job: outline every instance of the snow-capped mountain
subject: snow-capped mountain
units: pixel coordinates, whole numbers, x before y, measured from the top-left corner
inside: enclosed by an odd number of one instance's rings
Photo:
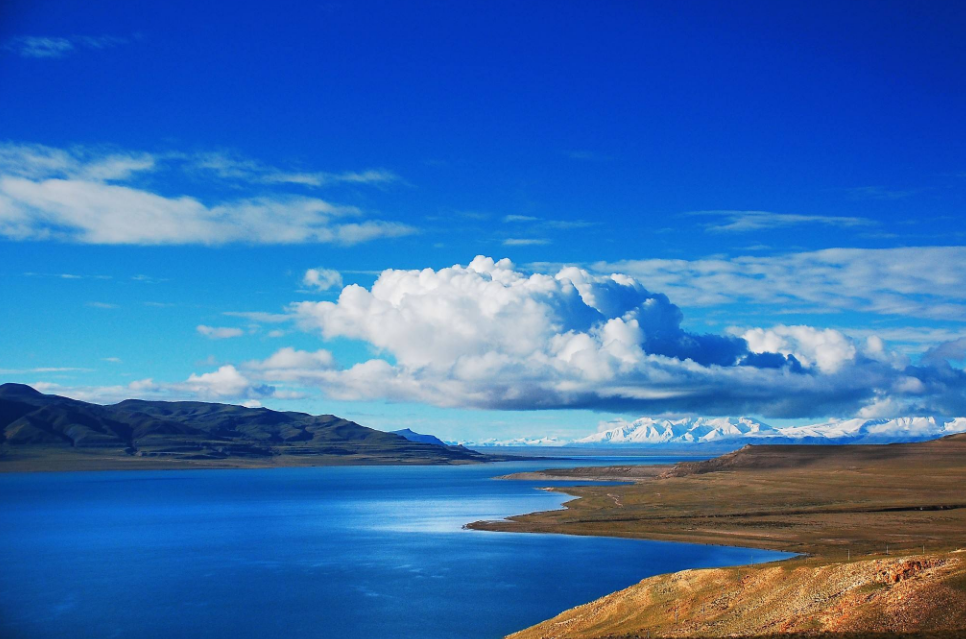
[[[902,417],[890,419],[861,419],[834,420],[809,425],[776,427],[748,417],[722,418],[689,417],[674,419],[642,417],[632,422],[617,422],[614,427],[576,440],[569,440],[557,437],[537,437],[500,440],[494,439],[472,442],[457,442],[468,447],[617,447],[681,445],[710,445],[739,447],[745,443],[766,444],[881,444],[929,440],[952,434],[966,432],[966,417],[945,420],[932,417]]]
[[[569,445],[571,441],[555,437],[545,437],[539,438],[535,437],[533,438],[518,438],[502,440],[493,439],[471,442],[458,442],[462,445],[471,448],[478,447],[555,447]]]
[[[728,439],[757,435],[772,428],[756,420],[748,418],[709,418],[691,417],[680,419],[655,419],[645,417],[575,441],[576,445],[601,445],[691,443],[716,442]]]
[[[934,417],[900,417],[891,419],[859,419],[839,420],[818,424],[776,429],[780,436],[795,440],[820,440],[832,443],[888,443],[926,440],[966,431],[966,418],[958,418],[947,421],[938,420]]]
[[[946,421],[932,417],[902,417],[891,419],[861,419],[837,420],[809,425],[786,427],[774,427],[751,418],[711,418],[691,417],[679,419],[657,419],[645,417],[631,422],[623,422],[612,428],[574,441],[573,445],[590,446],[608,446],[723,443],[730,442],[765,443],[819,443],[850,444],[859,443],[878,444],[926,440],[966,431],[966,418],[957,418]]]

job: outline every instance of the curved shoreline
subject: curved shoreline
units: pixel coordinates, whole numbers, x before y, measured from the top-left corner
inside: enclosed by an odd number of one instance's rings
[[[662,538],[654,535],[624,534],[609,534],[601,532],[587,532],[563,530],[549,530],[510,527],[522,518],[569,510],[568,504],[584,498],[569,491],[581,486],[541,486],[533,489],[572,497],[572,499],[563,501],[558,508],[530,513],[513,515],[497,520],[480,520],[464,524],[462,529],[489,532],[504,532],[538,534],[558,534],[582,537],[593,537],[676,543],[695,545],[740,548],[770,552],[788,553],[788,557],[750,564],[743,564],[748,566],[791,561],[809,555],[791,550],[744,545],[693,540],[689,538],[677,537]],[[531,481],[530,478],[521,478],[522,480]]]
[[[966,437],[952,437],[932,442],[884,447],[756,447],[697,464],[682,464],[662,473],[627,473],[625,469],[598,467],[504,477],[508,479],[626,479],[635,483],[616,486],[553,486],[545,489],[571,496],[562,509],[513,516],[501,521],[476,521],[465,527],[480,530],[600,536],[751,548],[796,553],[799,557],[729,569],[688,570],[649,578],[631,587],[566,612],[513,636],[522,639],[542,637],[585,638],[661,632],[661,636],[722,636],[725,631],[733,636],[796,631],[914,632],[908,638],[927,631],[959,636],[966,632],[966,557],[960,549],[966,536],[966,509],[962,508],[961,487],[966,481]],[[767,610],[755,605],[784,584],[797,584],[800,615],[780,601],[772,601]],[[722,590],[739,606],[710,612]],[[675,597],[697,601],[696,606],[682,613]],[[809,608],[811,598],[825,604]],[[703,583],[700,598],[692,589]]]

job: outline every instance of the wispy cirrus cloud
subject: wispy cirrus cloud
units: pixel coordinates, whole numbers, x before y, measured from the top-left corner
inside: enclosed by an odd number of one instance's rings
[[[11,375],[33,374],[42,373],[59,373],[82,372],[89,372],[92,370],[88,368],[72,367],[35,367],[33,368],[7,369],[0,369],[0,374]]]
[[[551,244],[551,240],[546,238],[507,238],[502,241],[503,246],[539,246]]]
[[[66,148],[56,148],[43,145],[6,142],[0,144],[0,175],[34,180],[51,179],[77,180],[98,182],[127,180],[137,173],[153,171],[158,167],[158,158],[151,153],[102,148],[92,148],[81,146]]]
[[[899,189],[880,186],[865,186],[849,188],[846,191],[851,199],[860,200],[896,200],[910,197],[918,193],[919,189]]]
[[[502,219],[504,223],[511,224],[527,228],[539,230],[565,230],[585,228],[595,226],[595,223],[582,220],[568,220],[548,219],[527,215],[510,214],[512,215],[505,215]]]
[[[787,310],[830,312],[853,310],[879,314],[964,321],[966,317],[966,247],[911,247],[884,249],[835,249],[767,256],[746,256],[689,260],[647,259],[597,263],[592,266],[594,271],[626,273],[669,295],[683,306],[713,306],[739,303],[779,306]]]
[[[244,335],[244,330],[234,327],[214,327],[206,325],[198,325],[195,330],[201,335],[210,339],[216,340],[240,337]]]
[[[792,214],[763,211],[729,210],[709,210],[705,211],[694,211],[684,214],[690,216],[718,218],[703,225],[706,231],[718,233],[737,233],[776,229],[802,225],[822,225],[849,228],[875,225],[872,220],[860,217]]]
[[[247,319],[255,323],[277,324],[286,322],[292,320],[292,316],[288,314],[278,313],[273,313],[258,311],[247,311],[243,312],[233,311],[227,311],[222,314],[230,317],[237,317]]]
[[[308,187],[322,187],[343,184],[382,186],[405,182],[399,175],[387,169],[372,168],[355,171],[309,171],[275,166],[232,152],[201,152],[187,153],[176,151],[153,153],[125,150],[109,147],[95,147],[75,146],[67,148],[56,148],[43,145],[8,143],[0,143],[0,173],[33,179],[49,178],[80,179],[102,181],[123,181],[133,177],[138,173],[173,171],[231,182],[242,182],[267,185],[292,185]]]
[[[169,196],[144,188],[134,178],[166,168],[168,156],[134,152],[93,150],[85,148],[59,149],[37,145],[1,144],[0,149],[0,236],[16,240],[50,240],[91,244],[138,244],[145,245],[190,244],[217,245],[233,243],[266,244],[320,243],[350,245],[383,238],[399,237],[416,233],[416,229],[406,223],[366,218],[360,209],[290,192],[274,192],[207,203],[192,195]]]
[[[548,219],[530,215],[516,214],[503,215],[502,221],[508,231],[502,231],[511,235],[502,239],[501,245],[511,247],[536,246],[548,245],[552,243],[551,237],[556,232],[588,228],[596,225],[594,223],[582,220],[570,220]]]
[[[121,46],[129,43],[132,38],[106,35],[97,36],[74,35],[61,37],[55,36],[25,36],[12,37],[5,42],[3,48],[24,58],[45,59],[53,59],[62,58],[82,50],[101,50]]]
[[[354,171],[310,171],[280,168],[232,153],[222,152],[208,152],[174,157],[184,161],[186,170],[193,171],[226,180],[239,180],[257,183],[283,185],[287,184],[315,188],[341,184],[379,186],[406,183],[403,179],[394,172],[383,168]]]
[[[71,281],[119,281],[117,282],[127,281],[148,284],[155,284],[168,281],[166,278],[160,278],[151,276],[144,274],[138,274],[130,276],[118,276],[99,274],[57,273],[26,272],[22,274],[26,277],[39,278],[52,278]]]

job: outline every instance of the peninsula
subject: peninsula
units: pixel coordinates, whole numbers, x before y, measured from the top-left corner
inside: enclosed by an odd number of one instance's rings
[[[514,517],[507,521],[471,523],[470,528],[489,530],[600,535],[764,548],[800,553],[799,558],[775,564],[728,569],[698,570],[654,577],[514,635],[520,639],[539,638],[756,636],[777,633],[860,633],[829,636],[867,636],[950,637],[966,634],[966,463],[966,435],[955,435],[928,442],[879,446],[753,446],[704,462],[687,462],[665,467],[628,467],[558,470],[512,478],[625,480],[624,485],[553,488],[578,497],[561,510]]]

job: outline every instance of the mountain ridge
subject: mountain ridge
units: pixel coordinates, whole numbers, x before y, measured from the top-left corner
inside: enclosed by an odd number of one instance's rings
[[[836,420],[801,426],[775,427],[751,418],[709,418],[691,417],[677,420],[645,418],[577,440],[574,444],[585,445],[618,444],[622,443],[661,444],[671,443],[680,444],[720,443],[726,441],[757,443],[850,444],[882,444],[921,441],[966,431],[966,418],[956,418],[944,421],[931,417],[908,417]]]
[[[333,415],[318,415],[195,401],[153,401],[130,399],[111,405],[94,404],[56,395],[47,395],[23,384],[4,384],[0,386],[0,470],[44,470],[99,467],[99,461],[108,466],[137,467],[138,462],[152,461],[152,465],[232,466],[344,464],[353,463],[413,463],[446,464],[491,461],[495,458],[463,448],[409,440],[402,436],[373,429]]]
[[[909,443],[933,439],[966,431],[966,417],[939,419],[933,416],[910,416],[886,418],[832,420],[808,425],[776,427],[750,417],[723,417],[709,418],[693,416],[673,419],[643,417],[578,439],[568,440],[554,437],[534,438],[520,438],[505,441],[489,440],[474,445],[490,447],[511,447],[544,446],[598,448],[630,448],[705,447],[740,446],[744,444],[876,444]]]
[[[393,434],[398,435],[410,441],[436,445],[439,446],[447,446],[447,444],[438,438],[432,435],[418,433],[408,428],[398,430],[390,431]]]

